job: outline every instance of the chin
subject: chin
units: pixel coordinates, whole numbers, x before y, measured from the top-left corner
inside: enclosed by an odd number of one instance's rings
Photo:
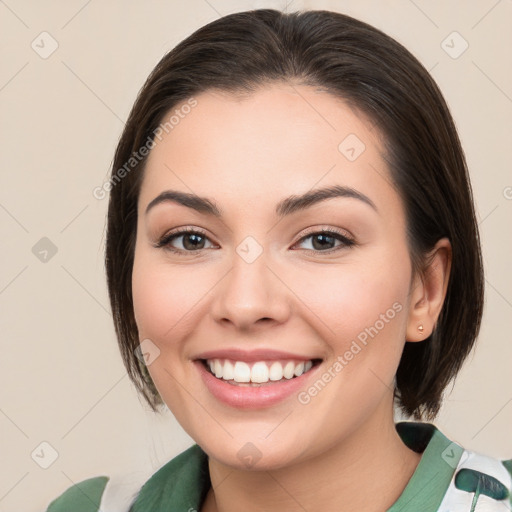
[[[260,441],[255,436],[255,441],[227,440],[224,444],[214,440],[202,444],[198,442],[204,451],[212,458],[224,465],[237,470],[252,471],[261,471],[276,470],[291,465],[299,459],[304,454],[293,451],[298,445],[292,444]]]

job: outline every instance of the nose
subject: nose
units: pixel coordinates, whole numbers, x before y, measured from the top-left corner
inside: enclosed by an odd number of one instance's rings
[[[249,331],[271,325],[284,323],[290,315],[292,293],[287,287],[276,271],[269,267],[264,253],[250,264],[236,254],[233,259],[233,265],[231,269],[214,290],[215,296],[212,306],[212,314],[216,322],[244,331]]]

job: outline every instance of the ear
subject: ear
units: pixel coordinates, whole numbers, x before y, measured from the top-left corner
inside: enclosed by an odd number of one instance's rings
[[[406,341],[413,342],[423,341],[431,335],[433,331],[445,299],[450,273],[452,258],[452,247],[447,237],[439,240],[432,251],[428,255],[426,268],[415,276],[411,285],[410,295],[411,299],[406,334]]]

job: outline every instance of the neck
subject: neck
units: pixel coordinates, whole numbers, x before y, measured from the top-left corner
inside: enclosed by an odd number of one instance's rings
[[[209,470],[212,483],[201,512],[237,512],[242,509],[248,512],[264,510],[270,512],[286,510],[297,511],[335,510],[342,512],[357,510],[361,512],[381,512],[391,507],[401,494],[418,465],[421,456],[405,446],[395,429],[392,407],[387,415],[380,415],[359,427],[350,435],[328,450],[304,461],[277,470],[261,471],[247,471],[234,469],[224,465],[213,459],[209,458]]]

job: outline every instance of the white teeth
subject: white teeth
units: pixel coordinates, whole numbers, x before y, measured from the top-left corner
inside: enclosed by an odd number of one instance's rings
[[[234,381],[240,383],[266,383],[270,381],[279,381],[285,379],[289,380],[294,377],[298,377],[310,370],[313,365],[313,361],[299,362],[289,361],[284,364],[279,361],[269,362],[259,361],[252,364],[252,366],[245,362],[216,359],[207,360],[207,364],[211,371],[217,378],[229,381]]]
[[[288,362],[285,366],[283,370],[283,375],[286,379],[290,379],[294,376],[295,364],[292,362]]]
[[[215,360],[214,372],[216,377],[220,379],[223,375],[223,366],[220,361],[221,360]]]
[[[236,361],[234,368],[234,377],[235,382],[245,383],[250,382],[251,378],[251,370],[248,364],[244,362]]]
[[[295,376],[299,376],[303,374],[304,370],[304,362],[301,362],[295,366],[295,368],[294,372]]]
[[[234,378],[234,367],[232,363],[230,361],[226,360],[224,363],[223,372],[222,378],[225,380],[233,380]]]
[[[269,379],[272,381],[277,381],[282,379],[283,377],[283,368],[280,362],[274,362],[271,366],[269,372]]]
[[[263,362],[258,362],[253,365],[251,372],[251,381],[257,383],[261,383],[268,382],[269,378],[269,369],[267,365]]]

